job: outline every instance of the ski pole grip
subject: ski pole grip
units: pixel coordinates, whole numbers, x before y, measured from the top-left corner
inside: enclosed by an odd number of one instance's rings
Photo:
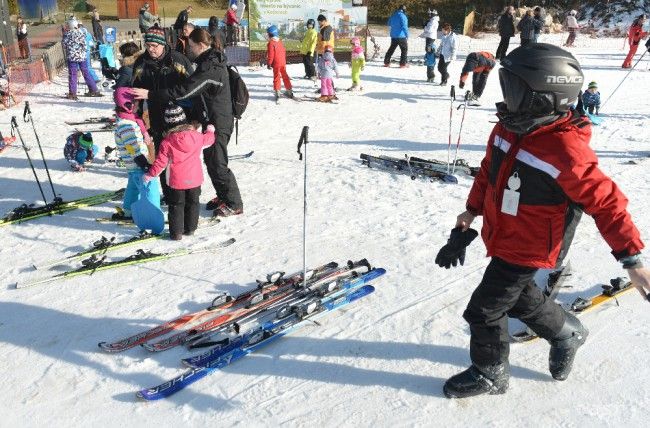
[[[456,86],[452,85],[451,84],[450,97],[455,100],[455,87]]]
[[[16,120],[16,116],[12,116],[11,120],[11,124],[12,130],[18,128],[18,125]]]
[[[308,141],[308,132],[309,128],[308,126],[304,126],[301,133],[297,148],[297,152],[299,155],[299,160],[303,160],[303,156],[301,150],[303,144],[307,145]]]
[[[25,105],[24,109],[23,118],[25,122],[29,122],[29,120],[26,116],[31,115],[31,110],[29,105],[29,101],[25,101]]]

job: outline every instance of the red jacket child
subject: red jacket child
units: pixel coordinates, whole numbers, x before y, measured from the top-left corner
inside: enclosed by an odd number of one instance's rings
[[[267,29],[267,33],[270,39],[267,45],[267,66],[269,69],[273,69],[273,85],[276,97],[276,99],[279,98],[280,84],[281,79],[284,84],[287,96],[293,97],[291,81],[286,71],[286,51],[282,42],[279,38],[279,32],[276,26],[272,25]]]

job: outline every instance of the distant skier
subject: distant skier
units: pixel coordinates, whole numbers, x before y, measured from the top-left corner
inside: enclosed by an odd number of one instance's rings
[[[192,236],[198,226],[200,206],[199,200],[204,177],[202,172],[201,159],[201,152],[215,143],[215,128],[211,124],[206,127],[205,133],[198,132],[194,126],[188,123],[183,109],[179,106],[170,104],[165,111],[165,122],[168,128],[166,135],[161,144],[160,149],[153,164],[144,177],[145,183],[151,180],[167,168],[167,179],[170,189],[167,196],[170,239],[175,240],[181,240],[183,235]]]
[[[542,16],[543,11],[541,7],[537,6],[534,10],[533,20],[535,21],[535,25],[534,34],[532,42],[537,43],[540,35],[545,24],[544,18]]]
[[[478,234],[469,226],[478,215],[483,216],[482,236],[491,260],[463,315],[470,327],[470,368],[449,378],[442,389],[448,398],[459,398],[485,394],[504,394],[508,388],[510,372],[509,355],[508,315],[522,320],[538,335],[550,342],[549,369],[554,379],[562,381],[568,378],[578,348],[585,343],[588,331],[577,318],[546,297],[532,279],[539,268],[554,268],[564,240],[573,234],[575,224],[567,221],[572,211],[581,208],[594,219],[599,231],[642,295],[650,289],[650,270],[642,267],[640,253],[644,245],[626,207],[628,201],[613,181],[598,168],[598,158],[589,146],[591,123],[570,109],[577,101],[583,78],[579,62],[569,53],[554,45],[538,43],[514,49],[504,60],[499,72],[504,101],[497,105],[499,122],[494,128],[489,139],[486,153],[467,200],[466,211],[459,215],[449,241],[436,256],[436,263],[447,268],[464,262],[466,248]],[[547,81],[546,75],[561,75],[569,78],[559,83]]]
[[[436,9],[428,9],[428,19],[424,26],[424,30],[421,36],[425,38],[425,51],[429,46],[433,47],[436,39],[439,26],[439,18],[438,13]]]
[[[515,36],[514,11],[514,6],[507,6],[504,10],[503,14],[500,16],[497,25],[499,34],[501,38],[499,45],[496,52],[495,57],[497,60],[501,60],[507,53],[511,37]]]
[[[436,55],[434,50],[434,46],[426,46],[426,52],[424,56],[425,65],[427,68],[427,82],[431,83],[435,83],[435,73],[434,73],[436,62]]]
[[[365,53],[360,40],[358,37],[353,37],[350,41],[352,46],[351,59],[350,65],[352,73],[352,85],[347,91],[358,91],[362,90],[360,77],[361,73],[364,69],[365,65]]]
[[[404,68],[407,67],[408,41],[409,32],[408,31],[408,18],[406,14],[406,5],[401,5],[391,16],[388,21],[390,29],[391,44],[385,55],[384,62],[384,67],[389,67],[392,56],[398,46],[400,47],[400,68]]]
[[[331,47],[326,47],[324,54],[318,58],[318,72],[321,82],[321,95],[317,100],[321,102],[330,102],[338,99],[335,92],[333,80],[334,76],[339,77],[338,66],[337,62],[334,57]]]
[[[566,47],[574,47],[574,44],[576,37],[577,32],[580,28],[576,18],[577,12],[576,10],[571,10],[566,18],[565,25],[567,27],[569,34],[567,39],[564,45]]]
[[[139,12],[139,26],[140,32],[144,35],[150,27],[153,27],[155,23],[159,20],[159,17],[154,15],[149,12],[150,6],[148,2],[145,2]]]
[[[600,95],[596,81],[589,82],[588,88],[582,95],[583,108],[590,114],[598,115],[600,106]]]
[[[305,79],[316,80],[316,75],[314,57],[318,40],[318,33],[315,28],[315,21],[312,19],[308,19],[306,25],[307,30],[302,40],[300,52],[302,56],[305,70]]]
[[[114,133],[114,137],[119,158],[125,166],[128,174],[127,186],[124,194],[122,211],[112,215],[112,220],[126,220],[131,219],[131,205],[140,198],[140,192],[143,185],[143,176],[155,159],[155,148],[153,142],[143,121],[137,114],[137,104],[128,87],[122,87],[115,90],[114,95],[115,110],[117,118]],[[160,209],[160,184],[156,182],[149,186],[148,200]]]
[[[471,52],[467,57],[461,73],[459,84],[459,88],[463,89],[469,73],[472,72],[472,92],[470,96],[470,102],[473,104],[478,104],[481,96],[485,88],[489,74],[496,65],[495,57],[490,52]]]
[[[273,87],[276,101],[279,100],[281,92],[281,80],[285,88],[285,95],[290,98],[294,97],[292,89],[292,84],[289,76],[286,70],[286,50],[279,36],[279,31],[276,25],[272,25],[266,29],[269,40],[267,47],[267,68],[273,70]]]
[[[629,52],[624,61],[622,68],[632,68],[632,61],[635,55],[639,45],[642,39],[646,37],[649,33],[643,31],[643,26],[647,16],[643,14],[635,19],[628,32],[627,36],[630,47]]]
[[[78,21],[74,18],[67,21],[67,31],[64,33],[62,42],[66,56],[68,67],[68,85],[69,91],[66,97],[73,100],[77,100],[77,74],[80,69],[85,82],[90,91],[84,95],[92,97],[99,97],[103,96],[99,91],[96,83],[90,73],[86,52],[87,47],[84,34],[78,27]]]
[[[445,86],[447,83],[450,76],[447,70],[449,64],[456,59],[457,43],[457,39],[455,33],[453,33],[452,26],[448,23],[443,24],[441,43],[437,50],[438,60],[438,70],[441,75],[441,86]]]

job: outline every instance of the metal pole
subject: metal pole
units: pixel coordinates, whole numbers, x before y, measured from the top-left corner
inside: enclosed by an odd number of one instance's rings
[[[39,180],[33,164],[30,156],[28,152],[29,150],[26,146],[18,127],[17,121],[15,116],[12,116],[11,123],[12,136],[15,130],[17,132],[29,163],[35,178],[44,202],[47,206],[47,201],[44,194],[41,184]]]
[[[304,154],[304,172],[303,195],[303,287],[306,288],[307,284],[307,239],[306,241],[307,233],[307,147],[309,126],[304,126],[298,143],[298,147],[297,151],[299,155],[299,160],[302,160]],[[300,151],[304,145],[304,153]]]
[[[455,153],[451,174],[454,174],[460,145],[461,141],[461,137],[466,111],[466,107],[467,107],[470,95],[470,91],[466,91],[464,102],[459,108],[463,105],[463,112],[460,125],[458,136]]]
[[[452,136],[452,126],[453,108],[453,104],[455,100],[455,86],[451,84],[450,97],[450,103],[449,126],[448,145],[447,168],[447,174],[451,173],[450,172],[450,155]]]
[[[30,106],[29,101],[25,101],[24,117],[24,122],[31,122],[35,136],[42,158],[46,172],[53,194],[53,202],[55,203],[60,200],[60,197],[57,197],[50,174],[45,157],[43,152],[41,143],[34,124]]]

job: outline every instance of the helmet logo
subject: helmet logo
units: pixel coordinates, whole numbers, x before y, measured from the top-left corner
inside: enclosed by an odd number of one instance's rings
[[[556,76],[550,75],[546,75],[546,83],[555,84],[572,84],[583,83],[583,76],[564,76],[560,75]]]

